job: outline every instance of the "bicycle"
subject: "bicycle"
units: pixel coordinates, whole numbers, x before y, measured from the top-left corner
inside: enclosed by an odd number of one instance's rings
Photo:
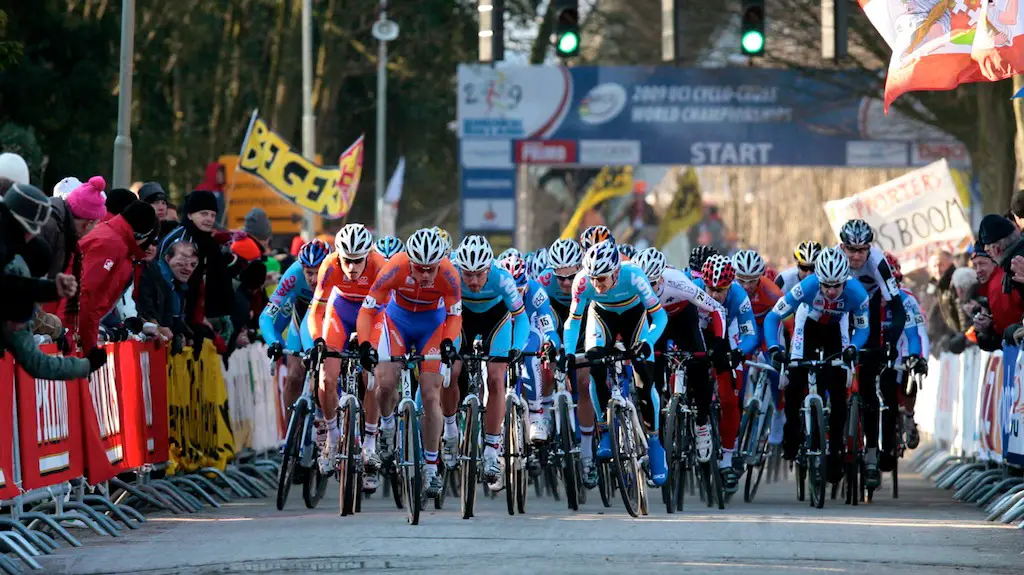
[[[768,457],[768,443],[772,422],[776,409],[774,397],[771,388],[769,373],[779,373],[773,366],[755,361],[745,361],[746,365],[759,370],[756,379],[753,393],[745,408],[742,418],[739,436],[740,440],[736,454],[746,465],[746,477],[744,491],[744,502],[753,502],[762,479]]]
[[[332,358],[341,360],[341,368],[339,374],[339,386],[341,391],[337,411],[337,420],[341,428],[341,436],[335,468],[340,486],[339,491],[339,507],[342,516],[351,515],[359,511],[361,505],[362,485],[364,470],[361,446],[361,432],[364,418],[364,414],[359,398],[359,385],[358,378],[362,371],[359,365],[359,354],[355,350],[355,336],[353,336],[346,351],[340,352],[328,350],[322,342],[318,343],[316,351],[317,364],[322,364],[324,359]]]
[[[804,440],[799,449],[796,460],[798,475],[797,479],[798,501],[804,501],[805,485],[810,488],[810,505],[819,509],[823,508],[827,481],[827,453],[828,449],[826,421],[825,416],[826,410],[823,398],[818,394],[817,383],[818,373],[829,367],[847,367],[838,354],[825,359],[824,350],[818,349],[818,359],[800,359],[790,360],[787,365],[791,369],[806,369],[808,373],[808,391],[804,398],[800,411]]]
[[[400,459],[395,463],[401,478],[402,499],[406,502],[407,520],[411,525],[418,525],[423,501],[423,482],[422,469],[424,461],[420,429],[421,408],[417,405],[412,390],[412,372],[422,361],[441,361],[441,354],[418,355],[414,348],[402,355],[380,358],[379,363],[401,363],[399,382],[400,400],[396,410],[398,416],[395,455]],[[374,379],[371,375],[368,388],[372,390]]]
[[[882,375],[886,370],[903,371],[909,374],[909,384],[920,387],[920,375],[912,372],[909,366],[904,363],[897,364],[893,361],[885,362],[885,364],[876,377],[875,386],[875,391],[879,407],[879,443],[880,447],[884,436],[885,426],[884,421],[886,412],[891,408],[885,403],[881,388]],[[903,458],[906,448],[906,442],[904,424],[905,410],[902,406],[898,408],[899,412],[894,418],[893,443],[892,451],[894,463],[892,471],[892,487],[893,499],[898,499],[899,493],[898,468],[898,460]],[[872,502],[875,488],[866,488],[866,499],[868,503]],[[902,384],[897,380],[896,385]]]
[[[461,484],[460,495],[461,510],[463,519],[473,518],[478,483],[480,478],[481,452],[481,433],[485,408],[478,393],[483,387],[484,375],[484,367],[489,357],[483,350],[483,339],[479,335],[473,340],[472,353],[459,355],[467,374],[467,393],[460,406],[460,412],[463,421],[457,465]]]
[[[292,485],[300,482],[303,486],[303,501],[307,508],[312,509],[316,507],[325,493],[330,476],[322,474],[317,460],[319,453],[318,445],[315,439],[317,414],[319,407],[316,390],[319,370],[310,369],[310,363],[315,363],[313,355],[300,352],[286,351],[284,355],[301,358],[306,368],[305,389],[292,406],[282,452],[282,462],[279,472],[276,500],[276,506],[279,511],[284,509]]]
[[[527,462],[532,450],[527,433],[528,405],[521,392],[521,382],[517,368],[525,357],[533,357],[538,354],[523,352],[515,363],[505,358],[490,358],[491,361],[509,361],[506,380],[505,413],[503,425],[503,470],[506,493],[506,502],[509,515],[525,513],[528,488],[528,479]]]
[[[559,357],[553,361],[556,366],[554,371],[555,389],[553,396],[555,432],[552,438],[553,448],[551,452],[554,466],[561,470],[568,508],[575,511],[579,509],[579,505],[586,502],[586,490],[582,482],[583,469],[579,446],[576,439],[578,428],[575,416],[576,405],[573,401],[572,395],[568,390],[568,372],[560,367],[565,365],[563,352],[559,351]],[[557,491],[553,490],[557,501]]]

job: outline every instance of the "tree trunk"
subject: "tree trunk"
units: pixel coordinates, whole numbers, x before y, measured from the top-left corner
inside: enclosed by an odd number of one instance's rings
[[[976,83],[976,92],[978,129],[971,156],[975,172],[979,178],[984,214],[997,213],[1001,214],[1009,210],[1009,202],[1014,190],[1016,162],[1014,147],[1016,127],[1011,106],[1006,105],[1011,96],[1012,82],[1008,81]]]
[[[1022,188],[1020,180],[1021,174],[1024,174],[1024,99],[1016,99],[1012,101],[1015,118],[1016,134],[1015,150],[1016,154],[1016,177],[1014,180],[1014,191]],[[1013,77],[1013,90],[1015,94],[1024,87],[1024,75],[1018,75]]]
[[[552,6],[553,2],[549,2],[541,22],[538,28],[537,36],[531,49],[529,64],[543,64],[549,47],[551,43],[550,39],[553,29],[555,15]]]

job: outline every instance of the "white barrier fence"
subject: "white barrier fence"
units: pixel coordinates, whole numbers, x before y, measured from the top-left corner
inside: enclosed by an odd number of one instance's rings
[[[283,434],[281,430],[282,408],[278,378],[273,377],[266,346],[260,342],[235,351],[229,356],[224,373],[229,398],[228,402],[230,419],[235,439],[236,452],[245,449],[261,452],[278,449],[283,441]]]
[[[954,499],[973,503],[988,510],[990,520],[1000,519],[1007,524],[1024,518],[1024,480],[1021,476],[1024,464],[1024,355],[1015,347],[1006,347],[1001,351],[991,353],[972,348],[959,355],[945,353],[938,359],[929,359],[929,374],[918,396],[915,419],[923,436],[930,439],[934,447],[915,460],[924,476],[934,479],[940,488],[955,489]]]

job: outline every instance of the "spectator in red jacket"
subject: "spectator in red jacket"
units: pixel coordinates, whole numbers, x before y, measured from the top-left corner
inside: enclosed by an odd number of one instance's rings
[[[1012,290],[1008,293],[1003,291],[1003,279],[1005,272],[978,242],[972,257],[972,265],[977,273],[980,284],[977,295],[987,297],[991,315],[982,314],[974,320],[975,332],[989,334],[993,343],[990,350],[998,349],[1006,329],[1012,325],[1019,323],[1024,313],[1024,301],[1017,290]]]
[[[159,224],[153,206],[141,201],[136,201],[127,207],[122,214],[102,223],[80,241],[79,245],[82,256],[82,274],[78,318],[65,317],[64,326],[76,326],[80,346],[85,353],[97,346],[97,337],[101,318],[111,310],[133,278],[133,262],[144,258],[145,252],[141,246],[147,243]]]

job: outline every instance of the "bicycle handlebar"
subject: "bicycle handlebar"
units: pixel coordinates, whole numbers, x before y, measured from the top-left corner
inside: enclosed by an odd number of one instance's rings
[[[829,367],[839,367],[850,368],[841,358],[838,358],[834,357],[823,360],[813,359],[792,359],[786,364],[790,368],[804,368],[811,369]]]
[[[432,361],[441,361],[443,357],[439,354],[429,354],[425,355],[413,354],[408,355],[392,356],[381,357],[378,361],[378,363],[403,363],[411,361],[413,362]]]
[[[778,369],[777,369],[772,365],[750,360],[748,360],[743,363],[748,366],[768,371],[775,373],[778,373]]]

